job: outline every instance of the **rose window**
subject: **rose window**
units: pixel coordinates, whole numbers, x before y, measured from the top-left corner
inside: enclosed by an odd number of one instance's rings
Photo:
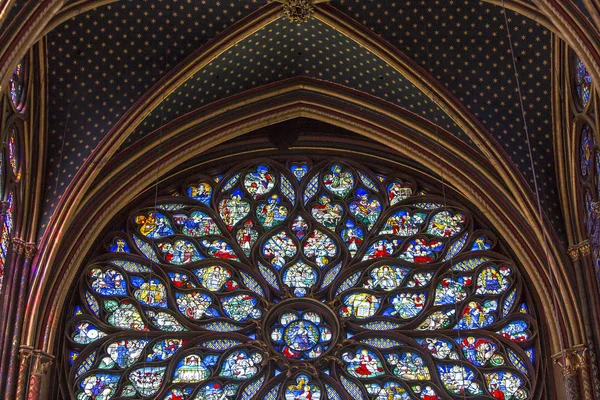
[[[506,250],[476,215],[457,203],[438,196],[435,187],[395,171],[369,169],[352,162],[291,162],[285,165],[273,160],[262,160],[219,175],[191,177],[177,190],[132,212],[116,233],[110,235],[85,268],[73,301],[65,340],[71,396],[79,400],[103,400],[118,398],[176,400],[259,399],[443,399],[454,398],[527,399],[535,395],[539,345],[535,315],[518,269]]]

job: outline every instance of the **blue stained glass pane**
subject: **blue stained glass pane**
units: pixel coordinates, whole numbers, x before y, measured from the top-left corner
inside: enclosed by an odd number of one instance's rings
[[[79,352],[73,351],[69,351],[69,358],[68,356],[69,365],[73,365],[73,364],[78,357],[79,356]]]
[[[490,260],[489,258],[481,257],[476,258],[471,258],[455,263],[451,268],[452,271],[465,272],[471,271],[475,269],[480,265]]]
[[[280,176],[280,188],[282,193],[287,197],[289,201],[293,204],[295,203],[296,195],[293,187],[290,181],[282,174]]]
[[[93,365],[96,358],[96,353],[95,351],[87,357],[85,361],[81,363],[77,369],[75,376],[77,378],[81,376],[87,372],[92,366]]]
[[[151,260],[156,263],[159,263],[159,260],[155,252],[150,245],[135,235],[132,235],[135,243],[138,248],[145,257]]]
[[[200,347],[204,347],[208,349],[222,351],[227,350],[236,346],[242,345],[243,343],[237,340],[229,339],[216,339],[205,342],[201,343]]]
[[[362,400],[365,398],[364,397],[358,385],[346,378],[345,376],[341,375],[340,380],[343,386],[352,399],[358,400]]]
[[[263,384],[265,380],[265,376],[263,375],[258,379],[251,383],[246,387],[242,393],[241,398],[243,400],[249,400],[253,399],[255,394],[259,391]]]
[[[258,263],[259,269],[260,272],[264,279],[274,288],[279,291],[281,290],[278,283],[277,284],[277,279],[275,275],[269,268],[262,265],[262,264]]]
[[[338,394],[336,390],[331,387],[330,385],[326,384],[325,383],[325,387],[327,394],[328,398],[331,400],[342,400],[342,397]]]
[[[337,276],[341,270],[342,264],[343,263],[340,263],[326,273],[324,277],[322,282],[323,282],[320,288],[320,290],[322,290],[329,286]]]
[[[465,243],[468,236],[468,234],[465,234],[462,236],[452,244],[446,255],[442,261],[447,261],[454,257],[455,256],[461,251],[464,246]]]
[[[502,317],[504,317],[508,316],[513,305],[515,303],[516,297],[517,292],[515,287],[508,295],[504,301],[503,308]]]
[[[136,262],[124,260],[111,260],[110,262],[115,265],[120,267],[126,271],[128,272],[139,273],[151,272],[151,269],[146,266]]]
[[[528,376],[529,376],[529,373],[525,364],[521,358],[521,357],[516,354],[516,352],[509,348],[507,348],[507,351],[508,357],[512,365],[516,368],[521,372]]]
[[[242,279],[245,285],[252,291],[256,293],[262,297],[266,297],[264,292],[256,280],[249,275],[248,273],[241,271],[240,274],[242,275]]]
[[[237,173],[225,184],[222,190],[222,192],[224,192],[234,187],[235,184],[239,181],[241,174],[239,173]]]
[[[377,186],[367,175],[362,172],[359,172],[359,176],[362,183],[368,188],[374,191],[380,192]]]
[[[336,291],[336,296],[354,286],[358,281],[362,273],[362,270],[354,273],[344,280],[340,285]]]
[[[308,183],[304,192],[303,199],[305,205],[314,197],[318,189],[319,177],[318,175],[314,175]]]
[[[279,389],[281,386],[281,384],[277,384],[265,395],[264,400],[277,400],[277,396],[279,391]]]
[[[100,307],[98,302],[94,296],[90,293],[86,291],[85,295],[86,301],[90,309],[95,316],[98,317],[100,316]]]
[[[227,322],[221,321],[217,321],[219,322],[215,322],[202,325],[203,328],[209,330],[219,332],[231,332],[236,331],[241,329],[241,327]]]

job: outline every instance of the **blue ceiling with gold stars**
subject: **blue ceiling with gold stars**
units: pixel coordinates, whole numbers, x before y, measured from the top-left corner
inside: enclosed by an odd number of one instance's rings
[[[88,156],[124,113],[169,70],[220,32],[264,5],[267,1],[141,0],[116,2],[84,13],[54,29],[48,36],[50,89],[49,134],[44,227],[62,194]],[[530,183],[533,179],[521,117],[521,111],[502,8],[477,0],[369,0],[333,0],[331,5],[372,30],[428,71],[474,114],[497,140]],[[403,77],[361,46],[314,19],[303,25],[295,25],[280,18],[232,48],[198,72],[179,89],[166,98],[165,106],[148,116],[126,144],[131,144],[164,122],[211,102],[260,85],[295,76],[307,76],[341,84],[387,100],[438,123],[464,140],[462,132],[422,94]],[[551,71],[550,32],[532,20],[509,11],[507,15],[513,38],[536,170],[544,206],[560,235],[563,231],[554,173],[552,142],[550,77]]]

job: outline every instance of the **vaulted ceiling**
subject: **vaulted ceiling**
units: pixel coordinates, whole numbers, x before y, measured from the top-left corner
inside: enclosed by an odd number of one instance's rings
[[[506,25],[511,31],[531,142],[534,163],[544,207],[560,235],[563,231],[555,179],[551,116],[551,33],[533,20],[508,10],[506,21],[501,7],[477,0],[369,0],[333,0],[328,5],[371,30],[417,64],[449,90],[488,130],[533,188],[533,178]],[[241,1],[183,0],[114,1],[73,17],[48,33],[49,105],[49,135],[44,226],[48,221],[60,197],[86,159],[117,122],[148,90],[186,58],[236,23],[265,6],[266,0]],[[393,103],[432,121],[473,147],[467,135],[424,93],[399,72],[364,46],[317,19],[298,25],[280,17],[217,56],[192,75],[177,89],[165,96],[163,104],[150,112],[122,146],[127,147],[171,120],[214,101],[282,79],[304,76],[337,83]]]

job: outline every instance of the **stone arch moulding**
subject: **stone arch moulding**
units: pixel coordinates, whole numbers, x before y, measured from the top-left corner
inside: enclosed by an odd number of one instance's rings
[[[551,351],[556,354],[561,348],[559,336],[570,345],[582,343],[581,321],[574,298],[572,284],[564,273],[565,255],[550,253],[547,260],[542,243],[542,230],[516,202],[482,157],[460,147],[449,134],[439,132],[428,122],[392,106],[366,109],[366,100],[357,93],[346,92],[344,99],[337,98],[316,83],[304,81],[292,88],[274,84],[269,94],[265,89],[234,99],[227,99],[214,107],[212,115],[206,109],[181,118],[147,140],[145,146],[132,147],[103,167],[96,165],[99,175],[107,178],[93,181],[75,197],[79,200],[69,218],[61,222],[61,229],[44,238],[43,253],[36,260],[42,272],[37,276],[26,318],[27,335],[22,343],[54,354],[62,323],[64,304],[85,258],[109,220],[155,183],[157,167],[163,180],[183,164],[227,141],[266,126],[299,117],[311,118],[344,128],[379,143],[431,171],[435,180],[444,175],[444,182],[469,202],[478,204],[500,236],[504,238],[532,283],[530,288],[538,300],[540,315],[549,317],[558,314],[556,320],[561,326],[555,325],[552,319],[541,321]],[[558,302],[561,308],[555,312],[551,295],[547,264],[557,273]],[[165,152],[156,157],[159,141]],[[110,167],[120,163],[120,168]]]

